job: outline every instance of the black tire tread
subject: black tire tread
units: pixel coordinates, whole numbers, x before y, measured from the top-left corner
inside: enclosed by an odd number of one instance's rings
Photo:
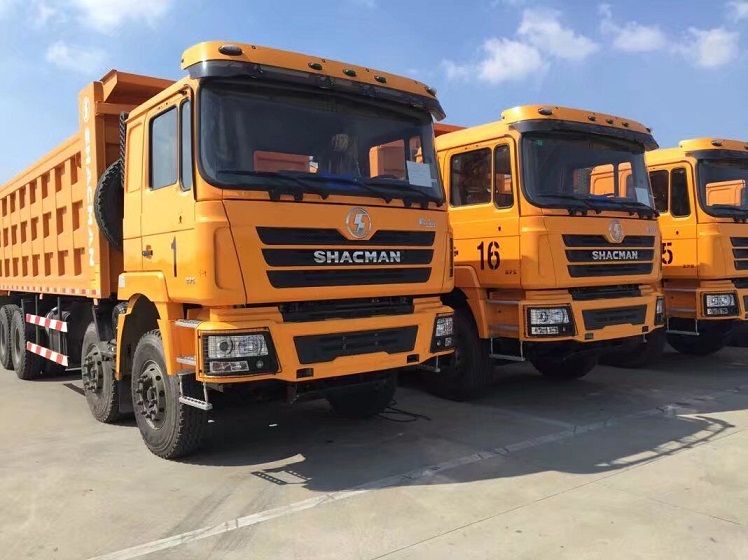
[[[123,244],[124,193],[123,186],[123,173],[122,162],[118,159],[108,167],[101,176],[94,193],[94,212],[98,226],[106,239],[114,248],[121,251]]]
[[[119,406],[119,387],[116,381],[112,378],[112,389],[106,398],[98,399],[94,400],[88,392],[86,392],[86,399],[93,417],[100,422],[109,424],[118,422],[124,415],[120,413]],[[82,344],[81,356],[84,360],[87,346],[92,342],[99,342],[99,337],[94,323],[91,321],[85,332]],[[103,407],[97,407],[96,403],[103,403]]]
[[[663,327],[648,335],[647,340],[632,348],[607,355],[600,359],[600,363],[610,366],[628,369],[636,369],[651,365],[657,361],[662,355],[666,342],[665,328]]]
[[[667,341],[673,349],[682,354],[698,356],[707,356],[715,353],[722,349],[727,343],[727,338],[723,336],[718,336],[711,334],[703,334],[699,336],[694,336],[671,334],[667,334]]]
[[[19,379],[26,380],[33,380],[38,378],[43,374],[42,361],[42,357],[25,349],[26,345],[33,330],[26,322],[22,310],[19,308],[14,311],[11,324],[11,342],[14,338],[13,335],[14,329],[19,330],[22,334],[22,346],[21,363],[13,363],[14,369]]]
[[[11,345],[12,344],[11,331],[12,317],[16,310],[20,310],[18,306],[13,304],[7,304],[0,307],[0,321],[4,321],[7,326],[6,331],[8,335],[8,340],[6,341],[7,353],[5,356],[0,356],[0,366],[7,370],[13,370],[12,350]]]
[[[585,356],[571,357],[564,359],[545,358],[530,360],[534,367],[545,377],[554,381],[567,381],[579,379],[585,376],[596,367],[598,361],[597,356]]]
[[[206,413],[193,407],[177,402],[177,413],[178,417],[176,429],[174,435],[171,439],[171,445],[164,450],[155,449],[146,442],[149,450],[159,457],[166,459],[176,459],[193,453],[200,448],[205,436],[207,424]],[[157,328],[146,333],[140,338],[133,355],[135,362],[139,353],[144,346],[151,344],[158,348],[163,357],[163,346],[161,334]],[[185,376],[182,381],[184,393],[188,396],[199,397],[201,392],[200,384],[193,378]],[[137,372],[133,371],[133,379],[137,376]],[[133,399],[136,393],[133,389]]]

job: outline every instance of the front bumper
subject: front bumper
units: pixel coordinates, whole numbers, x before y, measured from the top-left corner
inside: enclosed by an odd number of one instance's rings
[[[519,327],[520,339],[524,342],[543,343],[548,342],[571,341],[586,343],[623,339],[645,334],[663,326],[664,321],[655,321],[657,298],[663,296],[658,290],[651,290],[641,295],[622,298],[591,300],[582,301],[573,299],[570,294],[550,299],[539,293],[526,292],[526,297],[519,302]],[[573,322],[568,334],[557,336],[536,336],[532,334],[528,316],[528,308],[553,308],[566,307]]]
[[[442,304],[438,298],[424,298],[414,302],[413,313],[398,315],[381,315],[367,318],[337,319],[297,322],[285,322],[276,308],[246,309],[211,309],[208,317],[196,324],[194,331],[195,365],[197,380],[210,383],[245,383],[272,379],[295,383],[398,368],[422,363],[434,357],[449,354],[452,350],[432,351],[435,323],[438,317],[452,315],[452,310]],[[266,333],[272,342],[270,351],[275,354],[277,368],[275,372],[211,375],[206,363],[206,336],[221,334],[237,334]]]
[[[748,288],[738,288],[731,282],[716,282],[712,284],[695,287],[691,286],[665,286],[666,304],[666,310],[669,318],[689,319],[704,321],[748,320]],[[736,313],[720,315],[709,315],[705,306],[705,294],[734,294],[736,301]]]

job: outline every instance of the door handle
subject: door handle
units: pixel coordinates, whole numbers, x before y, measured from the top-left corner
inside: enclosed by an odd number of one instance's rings
[[[142,252],[142,256],[145,257],[149,258],[152,257],[153,253],[153,251],[149,249],[147,250],[143,250]]]

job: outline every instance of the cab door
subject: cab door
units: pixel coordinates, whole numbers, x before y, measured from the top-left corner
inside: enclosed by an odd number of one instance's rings
[[[189,93],[184,91],[151,110],[148,116],[147,165],[146,187],[142,191],[142,207],[141,220],[143,271],[160,272],[164,275],[170,299],[183,300],[194,294],[196,281],[195,240],[195,213],[193,147],[192,101]]]
[[[516,200],[516,170],[513,140],[501,139],[489,143],[457,149],[450,152],[445,163],[444,175],[448,178],[448,185],[450,193],[450,219],[454,233],[457,265],[470,266],[475,270],[482,286],[518,287],[520,283],[519,266],[519,224]]]
[[[697,223],[691,167],[685,163],[679,163],[674,166],[662,167],[655,167],[650,170],[650,178],[656,209],[660,212],[659,223],[662,236],[662,261],[664,278],[694,278],[699,264],[697,250]]]

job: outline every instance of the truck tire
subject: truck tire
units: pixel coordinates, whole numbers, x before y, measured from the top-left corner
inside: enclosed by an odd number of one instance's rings
[[[458,401],[462,401],[475,397],[479,390],[489,385],[491,381],[493,366],[490,357],[490,344],[488,340],[479,338],[476,326],[469,310],[463,307],[455,310],[454,321],[455,351],[453,355],[448,358],[448,365],[440,366],[441,371],[437,373],[428,372],[424,376],[426,389],[433,394],[442,398]]]
[[[31,352],[26,349],[26,343],[32,339],[34,332],[34,327],[25,322],[25,318],[21,309],[17,308],[13,313],[11,321],[11,351],[14,370],[19,379],[26,380],[32,380],[41,376],[42,372],[42,362],[43,358],[37,354]]]
[[[366,419],[383,412],[391,403],[396,390],[396,375],[392,374],[380,383],[375,383],[338,389],[327,393],[326,397],[334,412],[339,416],[352,419]]]
[[[599,358],[595,355],[585,355],[581,356],[574,356],[564,359],[545,358],[530,360],[533,365],[543,376],[556,381],[564,381],[582,378],[590,372],[597,364]]]
[[[86,400],[93,417],[103,423],[114,423],[122,417],[119,408],[119,388],[117,382],[114,378],[114,372],[113,363],[104,356],[98,346],[99,338],[95,325],[92,321],[85,332],[82,344],[81,355],[81,372]]]
[[[179,378],[175,375],[168,375],[161,335],[158,330],[152,330],[142,336],[136,347],[134,354],[131,380],[133,405],[137,424],[146,445],[151,452],[164,459],[174,459],[185,456],[196,451],[200,448],[207,430],[208,417],[206,412],[180,402]],[[185,396],[202,399],[202,390],[199,383],[191,376],[185,376],[182,380]]]
[[[102,233],[109,243],[118,250],[122,252],[123,239],[124,198],[122,160],[117,160],[106,169],[100,178],[94,194],[94,212],[97,223]]]
[[[666,342],[666,337],[665,328],[660,328],[648,334],[645,341],[633,346],[629,346],[624,350],[616,351],[605,356],[599,361],[605,365],[629,369],[640,368],[653,364],[662,356]]]
[[[14,312],[19,309],[16,305],[9,304],[0,307],[0,366],[7,370],[13,370],[13,364],[11,346],[11,325]]]
[[[716,353],[726,345],[727,341],[724,336],[716,336],[712,333],[708,334],[702,334],[698,336],[671,334],[667,334],[667,343],[674,349],[680,353],[689,355],[704,356],[710,355]]]

